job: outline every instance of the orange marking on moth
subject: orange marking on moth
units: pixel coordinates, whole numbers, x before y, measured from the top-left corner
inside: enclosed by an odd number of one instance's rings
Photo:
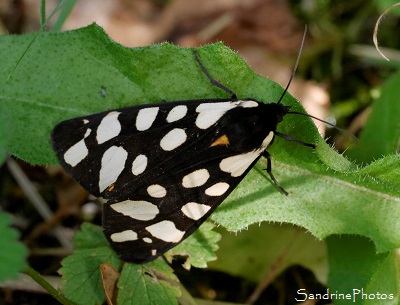
[[[224,145],[228,146],[230,143],[228,138],[226,134],[224,134],[221,136],[212,143],[210,147],[216,146],[219,145]]]

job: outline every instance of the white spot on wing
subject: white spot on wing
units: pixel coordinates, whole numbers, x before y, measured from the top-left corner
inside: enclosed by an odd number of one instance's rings
[[[150,185],[147,189],[148,194],[152,197],[157,198],[161,198],[165,197],[167,193],[166,189],[162,186],[158,184],[152,184],[154,185]]]
[[[120,112],[115,112],[115,111],[107,114],[102,120],[99,125],[97,129],[97,133],[96,137],[98,144],[101,144],[119,135],[119,134],[121,130],[121,125],[118,119]]]
[[[194,202],[189,202],[182,207],[181,210],[185,216],[186,215],[189,218],[195,220],[197,220],[204,216],[211,208],[212,207],[202,204],[201,204]]]
[[[84,140],[86,138],[90,135],[91,131],[91,129],[87,129],[87,131],[86,131],[83,139],[79,141],[68,149],[65,153],[64,156],[64,161],[73,167],[74,167],[87,157],[88,153],[88,150]]]
[[[147,243],[152,243],[152,239],[146,237],[142,239],[144,240],[143,241]]]
[[[149,129],[155,120],[159,110],[159,107],[150,107],[148,108],[144,108],[140,110],[139,111],[137,115],[136,122],[136,127],[138,131],[143,131]]]
[[[262,144],[261,148],[262,147],[264,149],[268,147],[272,140],[274,136],[274,132],[272,130],[263,141]]]
[[[205,194],[209,196],[220,196],[224,194],[229,188],[229,184],[224,182],[220,182],[213,185],[205,190]]]
[[[86,138],[90,135],[91,131],[91,129],[87,129],[85,133],[84,138]]]
[[[114,233],[110,235],[111,240],[114,242],[123,242],[137,240],[137,233],[132,230],[125,230],[125,231]]]
[[[126,150],[121,147],[116,146],[112,146],[105,152],[102,158],[101,162],[101,166],[99,178],[99,191],[101,192],[103,191],[117,180],[119,176],[124,169],[128,154]]]
[[[155,218],[159,212],[159,210],[157,206],[149,202],[145,201],[135,201],[127,200],[121,202],[115,203],[110,205],[111,208],[120,213],[126,216],[128,216],[134,219],[144,221],[151,220]]]
[[[214,124],[229,110],[233,108],[237,107],[237,103],[233,102],[219,102],[217,103],[207,103],[201,104],[195,109],[199,114],[196,119],[196,126],[201,129],[206,129]]]
[[[258,103],[256,101],[250,100],[246,100],[248,101],[239,101],[239,106],[245,108],[249,108],[258,107]]]
[[[192,188],[200,186],[206,183],[210,176],[208,170],[206,169],[199,169],[183,177],[182,182],[183,187],[188,188]]]
[[[157,254],[157,250],[156,249],[152,249],[151,251],[151,255],[154,256]]]
[[[167,117],[166,119],[168,123],[169,123],[180,120],[182,118],[186,115],[188,109],[187,108],[185,105],[179,105],[177,106],[176,106],[169,112]]]
[[[170,151],[178,147],[184,143],[186,141],[187,137],[185,130],[179,128],[175,128],[167,133],[161,140],[160,143],[161,148],[165,151]]]
[[[225,172],[230,173],[232,177],[237,177],[242,175],[253,162],[259,156],[262,151],[260,150],[256,150],[250,152],[230,157],[224,159],[220,162],[219,166],[221,170]]]
[[[84,139],[82,139],[74,145],[68,149],[64,155],[64,159],[66,163],[70,164],[73,168],[74,167],[82,161],[88,154],[88,150],[85,143]]]
[[[175,225],[172,221],[171,221],[166,220],[162,221],[147,227],[145,229],[153,235],[151,236],[153,236],[166,242],[172,242],[176,243],[180,241],[183,237],[185,233],[185,231],[181,231],[177,229]]]
[[[147,166],[148,159],[147,158],[145,155],[138,155],[132,163],[132,174],[137,175],[138,175],[144,172]]]

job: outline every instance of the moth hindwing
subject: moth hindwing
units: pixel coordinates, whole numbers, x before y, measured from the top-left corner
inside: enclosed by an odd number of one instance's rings
[[[213,84],[230,94],[231,98],[219,99],[187,100],[137,106],[113,110],[61,122],[53,129],[51,137],[53,147],[61,164],[67,172],[92,194],[109,200],[103,206],[103,225],[105,234],[112,247],[124,261],[139,263],[151,261],[179,243],[192,234],[233,190],[262,155],[268,158],[268,172],[275,183],[284,191],[271,173],[271,163],[267,149],[273,142],[277,125],[291,108],[278,103],[265,104],[250,98],[238,99],[234,93],[213,79],[200,61],[195,50],[195,57],[200,67]]]

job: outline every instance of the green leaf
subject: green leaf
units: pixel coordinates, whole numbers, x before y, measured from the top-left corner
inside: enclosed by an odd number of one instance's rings
[[[222,238],[219,244],[220,249],[216,252],[220,259],[209,264],[211,269],[222,271],[232,275],[243,277],[255,282],[260,282],[266,273],[270,273],[273,268],[276,276],[289,267],[293,265],[300,265],[313,271],[320,282],[325,283],[327,282],[328,263],[326,258],[327,254],[325,242],[318,241],[312,236],[306,233],[300,228],[290,225],[283,225],[262,223],[258,226],[252,226],[248,229],[234,234],[221,230]],[[278,262],[277,267],[273,265]]]
[[[395,251],[391,251],[386,258],[382,260],[380,265],[374,271],[371,277],[371,279],[366,286],[365,291],[367,295],[375,294],[375,299],[368,297],[364,304],[369,305],[376,304],[376,299],[378,298],[377,291],[380,294],[379,299],[384,300],[385,304],[392,305],[399,304],[400,299],[399,278],[399,259],[398,255]]]
[[[3,282],[5,280],[16,279],[19,272],[26,268],[26,264],[27,250],[23,244],[18,240],[19,236],[18,232],[14,229],[10,227],[11,219],[8,215],[4,213],[0,213],[0,278],[0,282]]]
[[[118,282],[118,305],[125,305],[141,304],[145,305],[159,305],[157,304],[173,305],[178,304],[177,298],[181,295],[177,280],[171,268],[166,264],[160,260],[156,260],[146,264],[139,265],[137,264],[125,264]]]
[[[214,226],[213,223],[205,222],[198,230],[180,244],[169,251],[165,254],[168,260],[168,261],[172,261],[174,255],[188,256],[183,266],[189,270],[191,266],[199,268],[207,268],[207,262],[212,261],[217,259],[215,252],[218,248],[217,242],[221,239],[221,235],[213,230]]]
[[[108,245],[108,242],[105,237],[102,228],[99,227],[90,223],[83,223],[80,231],[74,236],[73,241],[74,246],[75,250],[79,250],[94,249],[102,247]]]
[[[100,265],[106,262],[110,264],[118,271],[121,267],[121,262],[117,257],[115,253],[110,247],[105,237],[101,228],[92,224],[85,223],[77,234],[73,237],[74,253],[62,261],[62,267],[59,272],[62,276],[61,290],[67,298],[76,303],[84,305],[102,304],[105,300],[100,271]],[[164,262],[160,260],[156,260],[150,263],[140,265],[132,264],[123,264],[122,271],[118,283],[118,304],[141,304],[145,305],[156,304],[177,304],[177,299],[180,295],[180,291],[177,285],[177,280],[170,267]]]
[[[272,185],[267,182],[267,174],[261,169],[266,168],[266,162],[261,160],[229,197],[212,216],[213,220],[232,231],[236,231],[245,228],[250,224],[262,221],[272,221],[292,223],[304,227],[315,236],[322,239],[332,234],[357,234],[366,236],[373,240],[379,252],[383,252],[399,247],[400,243],[400,203],[399,195],[400,185],[400,155],[386,157],[362,169],[342,173],[328,169],[323,165],[319,167],[317,159],[303,167],[301,159],[298,165],[280,162],[275,162],[274,172],[276,177],[286,189],[290,191],[289,197],[284,196]],[[310,156],[317,157],[312,152]]]
[[[400,126],[399,122],[400,112],[400,104],[397,98],[400,94],[400,72],[397,72],[386,81],[382,87],[382,94],[372,107],[372,111],[361,133],[359,144],[348,151],[349,157],[356,159],[359,163],[366,162],[370,162],[375,159],[381,158],[381,156],[396,153],[400,151]]]
[[[67,298],[78,304],[83,304],[87,305],[102,304],[105,300],[100,271],[100,265],[106,262],[112,265],[115,269],[119,269],[120,262],[115,253],[109,246],[100,227],[87,223],[82,225],[82,229],[74,236],[73,243],[75,248],[74,253],[66,258],[62,262],[62,268],[58,271],[62,276],[61,290]]]
[[[380,254],[376,254],[374,245],[369,241],[362,237],[350,236],[332,236],[327,239],[330,269],[329,284],[332,292],[337,291],[341,293],[353,295],[356,301],[350,300],[335,300],[335,304],[352,304],[356,303],[365,304],[377,304],[381,302],[384,304],[398,304],[399,298],[399,270],[392,267],[397,265],[397,256],[394,251]],[[386,299],[377,300],[377,292],[383,297],[386,295]]]

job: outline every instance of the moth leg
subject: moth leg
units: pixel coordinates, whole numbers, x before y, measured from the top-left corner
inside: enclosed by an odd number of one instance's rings
[[[264,150],[263,155],[267,160],[267,168],[265,169],[269,175],[272,180],[279,189],[287,196],[288,196],[288,192],[281,186],[272,173],[272,166],[270,154],[266,151],[265,152]]]
[[[228,88],[223,85],[219,82],[213,78],[201,62],[198,56],[198,53],[196,49],[194,51],[194,55],[195,59],[199,65],[203,72],[208,78],[213,86],[215,86],[230,94],[231,98],[233,99],[237,99],[237,97],[235,93]]]
[[[288,136],[290,135],[283,134],[277,131],[274,132],[275,135],[280,137],[288,141],[294,142],[298,144],[313,148],[314,149],[316,149],[316,145],[314,144],[307,143],[293,138],[294,137]]]

